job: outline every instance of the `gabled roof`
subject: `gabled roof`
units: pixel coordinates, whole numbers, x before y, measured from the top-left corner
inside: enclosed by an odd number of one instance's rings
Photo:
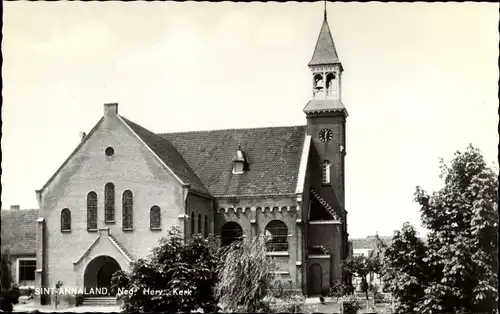
[[[18,210],[1,210],[1,231],[2,249],[7,249],[11,255],[32,255],[36,254],[36,232],[37,220],[39,217],[39,209],[20,209]]]
[[[158,134],[170,141],[184,158],[213,196],[287,195],[294,195],[296,190],[301,158],[306,132],[306,126],[290,126],[288,127],[279,127],[235,129]],[[232,174],[233,164],[232,160],[238,148],[239,144],[249,164],[249,170],[241,174]]]
[[[352,242],[353,248],[354,249],[375,249],[376,247],[376,241],[375,236],[369,236],[365,238],[353,238],[348,241]],[[390,245],[392,238],[393,237],[387,236],[379,236],[383,243],[387,245]]]
[[[209,192],[200,179],[185,160],[176,148],[172,144],[169,140],[156,134],[129,120],[122,116],[119,116],[145,144],[166,164],[183,183],[190,184],[190,188],[205,195],[209,195]]]
[[[340,64],[340,60],[339,60],[333,40],[329,27],[325,12],[325,15],[321,29],[318,38],[316,45],[311,61],[309,62],[309,66],[317,65],[332,64]]]

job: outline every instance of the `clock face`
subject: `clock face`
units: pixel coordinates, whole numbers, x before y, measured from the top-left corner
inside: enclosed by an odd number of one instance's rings
[[[332,140],[333,136],[333,132],[329,129],[325,129],[327,128],[323,129],[319,132],[319,137],[322,142],[327,142],[331,140]]]

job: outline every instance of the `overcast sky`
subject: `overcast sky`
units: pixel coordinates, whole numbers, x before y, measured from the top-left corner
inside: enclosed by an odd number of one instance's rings
[[[36,208],[35,190],[40,189],[78,144],[80,131],[89,132],[102,115],[104,102],[119,102],[119,113],[155,132],[293,125],[305,124],[303,108],[312,95],[310,72],[307,65],[312,55],[323,18],[323,3],[285,3],[107,2],[17,2],[4,2],[3,72],[2,209],[18,203],[23,208]],[[407,220],[420,228],[419,209],[412,199],[417,184],[430,191],[440,188],[438,158],[449,161],[455,151],[464,149],[469,142],[480,148],[490,165],[497,159],[498,126],[498,5],[491,3],[328,3],[328,18],[336,48],[344,68],[342,97],[349,114],[347,122],[346,201],[350,237],[359,237],[373,234],[390,235]]]

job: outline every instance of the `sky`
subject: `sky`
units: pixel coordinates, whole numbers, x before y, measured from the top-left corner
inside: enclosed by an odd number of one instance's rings
[[[102,116],[104,103],[119,102],[119,114],[155,132],[297,125],[305,124],[305,115],[302,110],[312,96],[311,73],[308,67],[323,19],[323,3],[289,3],[108,2],[17,2],[4,2],[2,51],[3,55],[2,157],[2,209],[17,204],[24,208],[38,208],[34,191],[41,188],[79,143],[81,131],[89,132]],[[346,204],[350,237],[390,235],[406,221],[412,223],[423,236],[418,205],[412,201],[417,184],[431,192],[441,187],[438,163],[440,156],[449,162],[456,150],[464,150],[469,143],[480,148],[490,166],[497,161],[498,128],[498,5],[491,3],[373,3],[328,3],[328,20],[338,54],[344,68],[342,79],[342,100],[347,109]]]

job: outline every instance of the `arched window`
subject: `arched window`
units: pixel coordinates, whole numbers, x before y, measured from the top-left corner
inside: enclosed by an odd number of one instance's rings
[[[322,164],[322,183],[325,184],[330,184],[330,170],[331,164],[329,161],[325,160]]]
[[[129,230],[133,229],[133,195],[131,191],[129,190],[125,190],[122,196],[122,208],[123,222],[122,220],[124,230]]]
[[[265,231],[266,248],[270,251],[288,251],[288,231],[287,227],[284,222],[277,220],[273,220],[267,224]]]
[[[87,198],[87,230],[97,230],[97,194],[93,191],[88,193]]]
[[[335,82],[335,73],[331,72],[327,74],[326,79],[326,87],[328,95],[333,95],[334,90],[336,89]]]
[[[155,205],[150,210],[150,229],[153,230],[157,230],[161,229],[161,212],[159,207]]]
[[[200,213],[198,215],[198,233],[201,234],[202,234],[202,217]]]
[[[65,232],[70,231],[71,231],[71,212],[68,208],[64,208],[61,212],[61,231]]]
[[[105,222],[108,223],[114,223],[115,221],[115,188],[113,183],[107,183],[105,186]]]
[[[195,233],[195,216],[194,212],[192,212],[191,217],[191,235],[192,237]]]
[[[204,226],[204,234],[205,238],[207,238],[209,234],[209,228],[208,217],[209,216],[205,215]]]
[[[241,226],[238,223],[234,222],[227,222],[222,226],[221,231],[222,245],[228,245],[237,240],[241,240],[243,233]]]

